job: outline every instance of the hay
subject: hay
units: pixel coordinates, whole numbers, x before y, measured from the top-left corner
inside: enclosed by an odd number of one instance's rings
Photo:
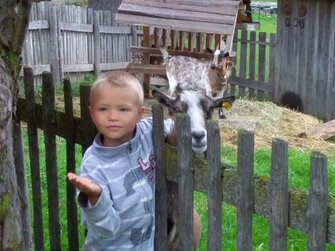
[[[239,99],[235,101],[232,108],[225,112],[227,118],[218,120],[221,130],[221,143],[236,149],[237,143],[237,133],[238,129],[242,129],[254,131],[255,135],[255,148],[271,148],[272,138],[279,138],[289,143],[289,147],[299,149],[303,151],[309,151],[314,150],[319,151],[329,156],[335,154],[335,144],[324,140],[309,138],[302,138],[298,135],[320,124],[320,121],[314,117],[285,108],[278,106],[271,102],[250,101],[250,100]],[[213,118],[218,119],[217,113]]]

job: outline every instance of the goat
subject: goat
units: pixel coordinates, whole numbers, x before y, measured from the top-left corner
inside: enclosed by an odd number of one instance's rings
[[[190,116],[190,120],[192,140],[192,150],[198,154],[203,154],[207,148],[207,141],[206,120],[210,119],[214,108],[221,107],[224,102],[233,103],[235,99],[234,95],[230,97],[212,98],[207,96],[204,91],[185,90],[177,94],[177,97],[172,97],[153,89],[152,95],[162,104],[168,108],[170,115],[173,115],[178,112],[186,113]],[[168,193],[167,205],[168,219],[168,230],[169,246],[167,250],[172,251],[178,250],[178,230],[176,226],[177,225],[178,191],[178,184],[167,180],[166,186]],[[194,217],[194,234],[193,239],[194,251],[198,247],[201,236],[201,226],[200,217],[194,209],[193,219]],[[176,131],[175,128],[167,135],[166,142],[172,145],[176,145],[177,143]]]
[[[227,80],[230,75],[231,71],[232,62],[229,56],[228,48],[226,45],[223,50],[216,49],[214,53],[211,49],[206,49],[212,53],[213,57],[212,61],[204,60],[199,60],[195,58],[186,56],[174,56],[170,58],[167,50],[161,47],[160,50],[163,55],[163,65],[165,65],[166,73],[169,84],[169,95],[171,96],[175,93],[177,86],[182,90],[205,90],[208,97],[222,96],[227,87]]]

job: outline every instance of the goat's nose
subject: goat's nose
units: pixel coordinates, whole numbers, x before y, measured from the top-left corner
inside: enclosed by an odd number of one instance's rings
[[[211,68],[212,70],[216,69],[216,65],[215,64],[211,64]]]
[[[205,136],[205,132],[201,131],[197,132],[192,132],[192,137],[196,140],[198,141],[204,138]]]

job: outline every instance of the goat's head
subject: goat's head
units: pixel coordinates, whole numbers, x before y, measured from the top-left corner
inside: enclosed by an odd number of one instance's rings
[[[211,118],[212,113],[214,108],[221,107],[226,102],[233,103],[236,97],[229,97],[211,98],[205,95],[204,91],[188,91],[184,90],[175,97],[172,97],[165,94],[156,90],[152,90],[152,95],[162,104],[166,106],[169,110],[170,115],[179,112],[186,113],[189,115],[190,119],[192,142],[192,148],[195,153],[204,153],[207,148],[207,139],[206,120]]]
[[[225,46],[221,49],[220,50],[218,45],[216,49],[217,50],[213,51],[207,47],[207,51],[211,53],[212,55],[212,59],[210,69],[216,71],[217,77],[223,81],[225,81],[229,78],[233,64],[232,59],[230,56],[229,51],[229,46],[227,45],[223,45]]]

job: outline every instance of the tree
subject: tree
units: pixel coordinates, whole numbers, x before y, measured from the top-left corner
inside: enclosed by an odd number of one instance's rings
[[[16,173],[21,172],[17,167],[17,158],[23,158],[22,151],[13,150],[17,141],[15,133],[16,128],[15,125],[16,101],[17,102],[19,86],[18,81],[21,64],[21,53],[25,35],[28,27],[31,4],[31,0],[1,0],[0,9],[0,250],[27,250],[31,249],[31,241],[28,212],[27,207],[26,189],[24,185],[22,187],[22,177]]]

